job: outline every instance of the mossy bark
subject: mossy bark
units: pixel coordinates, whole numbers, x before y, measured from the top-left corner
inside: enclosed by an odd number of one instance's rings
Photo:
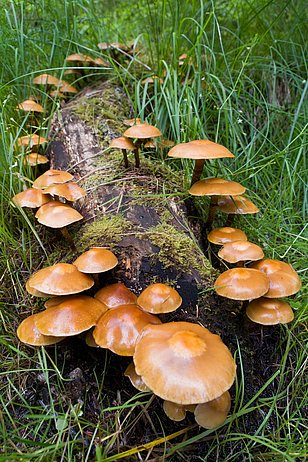
[[[165,163],[158,159],[146,158],[141,154],[141,165],[139,169],[135,169],[133,158],[129,159],[130,163],[129,169],[125,168],[121,151],[108,149],[111,139],[121,135],[125,129],[122,120],[131,116],[127,98],[117,85],[109,82],[105,82],[86,89],[69,103],[54,117],[50,132],[51,141],[49,149],[51,168],[69,169],[81,186],[86,189],[87,194],[83,202],[76,205],[84,217],[84,222],[74,236],[77,252],[81,252],[94,245],[111,247],[118,257],[119,263],[113,274],[114,279],[122,281],[138,293],[153,281],[171,282],[178,289],[184,300],[183,309],[197,306],[199,290],[203,292],[212,287],[214,271],[198,245],[198,234],[192,232],[186,206],[180,197],[183,193],[182,174],[171,171]]]

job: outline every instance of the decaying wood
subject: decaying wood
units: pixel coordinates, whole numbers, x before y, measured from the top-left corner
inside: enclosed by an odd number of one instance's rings
[[[105,82],[95,87],[85,89],[82,93],[63,108],[53,121],[50,133],[52,140],[49,149],[51,168],[69,170],[75,178],[87,191],[87,195],[83,203],[77,206],[84,217],[84,223],[75,235],[76,247],[82,241],[80,252],[93,245],[111,247],[119,258],[120,264],[113,274],[115,280],[121,280],[138,293],[150,283],[156,281],[170,281],[180,292],[184,300],[184,307],[197,307],[198,292],[209,288],[213,282],[213,270],[201,250],[191,229],[186,208],[183,201],[176,193],[182,193],[182,173],[173,173],[160,159],[141,158],[141,169],[134,168],[134,160],[130,157],[130,169],[125,169],[121,151],[107,149],[111,139],[121,135],[125,128],[121,121],[129,116],[129,105],[123,91],[115,85]],[[99,233],[101,221],[105,224],[110,221],[111,232]],[[114,229],[116,217],[120,218],[119,229]],[[167,200],[163,192],[167,192]],[[85,236],[89,236],[88,243]]]

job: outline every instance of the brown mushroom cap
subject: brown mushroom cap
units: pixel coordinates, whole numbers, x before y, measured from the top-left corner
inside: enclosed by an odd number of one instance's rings
[[[58,196],[66,199],[67,201],[74,202],[86,196],[86,191],[74,182],[66,182],[68,183],[57,184],[53,184],[44,189],[43,194],[49,194],[52,196]]]
[[[230,263],[236,263],[240,261],[251,261],[260,260],[264,257],[264,253],[261,247],[257,245],[246,240],[242,241],[241,239],[237,241],[227,243],[222,247],[218,253],[218,256],[224,260]]]
[[[233,242],[239,240],[243,241],[248,239],[245,233],[241,230],[236,228],[228,227],[221,227],[223,228],[218,228],[211,230],[207,236],[208,241],[214,244],[221,245],[223,245],[229,242]]]
[[[33,85],[34,84],[41,85],[58,85],[62,83],[62,81],[56,77],[52,75],[46,73],[42,73],[44,74],[39,75],[32,80]]]
[[[133,118],[131,119],[127,119],[123,120],[123,124],[127,126],[132,126],[137,125],[142,123],[140,118]]]
[[[122,283],[118,283],[109,285],[99,290],[94,296],[96,298],[105,304],[109,308],[114,308],[121,305],[132,304],[137,304],[137,296],[132,292]]]
[[[51,91],[49,94],[49,96],[52,98],[57,98],[62,99],[67,97],[60,91],[58,90],[60,89],[58,89]]]
[[[88,346],[92,348],[99,348],[99,345],[97,345],[93,337],[93,329],[92,329],[88,331],[85,337],[85,341]]]
[[[259,209],[255,206],[251,200],[246,197],[241,195],[242,196],[220,197],[218,200],[218,204],[220,211],[229,214],[251,214],[258,213]]]
[[[21,207],[37,208],[51,201],[51,198],[48,194],[44,195],[41,191],[37,189],[30,188],[17,194],[12,198],[13,203],[18,206]]]
[[[268,292],[264,296],[268,298],[275,298],[286,297],[292,295],[296,293],[300,290],[302,284],[300,279],[297,273],[292,266],[287,263],[281,261],[270,259],[265,259],[261,261],[255,263],[251,266],[258,270],[263,272],[268,278],[270,283]]]
[[[228,391],[225,391],[222,395],[215,399],[201,404],[197,405],[194,412],[196,422],[202,427],[207,429],[211,429],[216,427],[222,424],[226,419],[231,407],[231,399],[230,395]]]
[[[45,156],[34,152],[24,156],[23,163],[24,165],[35,166],[36,166],[40,164],[44,164],[49,162],[49,159]]]
[[[80,220],[84,218],[78,211],[66,204],[56,201],[52,201],[40,207],[35,216],[40,224],[53,228],[62,228]]]
[[[116,256],[111,251],[101,247],[94,247],[80,255],[73,263],[78,269],[80,271],[84,273],[99,273],[108,271],[113,268],[118,264],[118,260]]]
[[[211,141],[207,140],[196,140],[186,143],[182,143],[175,146],[169,151],[168,156],[176,158],[185,158],[197,160],[200,159],[207,159],[224,158],[226,157],[233,158],[234,156],[228,149],[221,145]]]
[[[35,289],[35,288],[30,287],[29,283],[29,279],[28,281],[26,281],[25,287],[28,293],[34,296],[44,298],[48,298],[49,296],[49,294],[44,293]]]
[[[125,376],[128,377],[133,386],[140,391],[145,392],[150,392],[151,390],[145,384],[142,379],[136,372],[134,363],[133,362],[129,364],[124,373]]]
[[[99,320],[93,332],[93,336],[95,341],[100,347],[107,348],[119,355],[124,356],[131,356],[134,354],[136,341],[142,330],[149,324],[160,324],[161,322],[157,317],[143,311],[135,305],[122,305],[106,312]]]
[[[155,283],[147,287],[140,295],[137,300],[137,304],[145,311],[155,314],[162,313],[166,313],[174,311],[182,304],[182,299],[178,292],[174,289],[166,284],[160,283]]]
[[[26,100],[21,103],[18,104],[18,109],[28,112],[37,112],[41,113],[44,112],[44,108],[39,104],[32,100]]]
[[[28,281],[30,287],[47,294],[52,295],[67,295],[79,293],[90,288],[94,285],[94,281],[92,277],[78,271],[75,265],[64,263],[57,263],[57,264],[44,268],[33,274]]]
[[[67,82],[63,81],[62,82],[62,83],[59,88],[60,88],[61,93],[78,93],[78,90],[73,86]]]
[[[31,135],[26,135],[18,138],[17,141],[17,145],[20,146],[29,146],[31,147],[37,145],[43,144],[48,141],[47,139],[43,137],[36,134],[29,134]]]
[[[114,148],[130,150],[134,150],[135,148],[135,146],[132,141],[128,138],[124,136],[116,138],[115,138],[111,141],[110,146],[110,147]]]
[[[69,62],[77,62],[86,64],[90,64],[94,61],[93,60],[90,56],[80,53],[75,53],[66,57],[66,61]]]
[[[41,175],[35,180],[33,184],[33,188],[38,189],[43,189],[53,184],[60,184],[65,183],[72,180],[73,176],[69,173],[65,171],[57,170],[53,169],[49,169]]]
[[[190,194],[196,196],[202,196],[225,195],[240,195],[245,192],[246,188],[239,183],[232,181],[225,180],[221,178],[209,178],[207,179],[200,180],[193,184],[189,191]]]
[[[266,325],[285,324],[291,322],[294,318],[294,314],[289,304],[284,301],[277,299],[270,299],[262,297],[261,298],[254,300],[248,304],[246,311],[248,318],[254,322],[259,324]]]
[[[178,404],[170,401],[164,400],[163,403],[163,409],[165,413],[169,418],[170,419],[177,422],[184,420],[186,416],[186,411],[184,405]]]
[[[157,128],[153,126],[143,123],[144,124],[139,124],[132,126],[125,131],[124,134],[125,137],[136,139],[144,139],[158,137],[162,135],[161,131]]]
[[[62,336],[69,336],[76,335],[93,327],[101,316],[105,313],[108,308],[102,303],[92,297],[82,295],[73,296],[58,305],[51,307],[42,312],[37,314],[35,321],[36,325],[40,332],[45,335]]]
[[[61,341],[65,337],[49,336],[43,335],[37,328],[35,322],[37,318],[38,314],[34,314],[23,320],[20,324],[17,329],[17,336],[21,342],[34,346],[43,346],[52,345],[57,343]]]
[[[209,401],[216,398],[232,386],[235,376],[236,366],[230,352],[218,335],[212,334],[205,328],[198,325],[186,322],[173,322],[156,326],[150,325],[145,328],[138,339],[135,350],[134,359],[137,374],[141,376],[146,385],[157,395],[166,400],[183,404],[192,404]]]
[[[269,281],[266,275],[259,270],[248,268],[234,268],[228,270],[220,275],[216,280],[214,286],[216,293],[221,296],[235,300],[247,300],[259,298],[267,292],[269,287]]]

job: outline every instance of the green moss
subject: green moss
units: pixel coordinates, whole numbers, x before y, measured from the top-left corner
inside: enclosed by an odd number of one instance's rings
[[[159,247],[159,253],[155,256],[166,268],[174,266],[178,267],[184,272],[191,274],[193,270],[198,271],[202,278],[207,279],[212,275],[212,268],[208,261],[203,257],[197,244],[193,241],[191,237],[186,235],[184,232],[177,229],[173,226],[165,223],[162,223],[148,230],[146,235],[155,246]]]
[[[81,252],[92,246],[98,245],[104,245],[112,247],[123,238],[124,234],[131,229],[132,226],[122,215],[118,214],[116,215],[108,216],[108,215],[100,217],[91,223],[84,226],[81,229],[77,234],[74,240],[78,243],[78,248]]]

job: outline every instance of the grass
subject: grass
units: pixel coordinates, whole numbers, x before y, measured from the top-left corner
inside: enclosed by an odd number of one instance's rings
[[[199,460],[250,461],[294,461],[307,459],[307,423],[304,409],[307,404],[305,369],[307,365],[307,320],[306,303],[307,205],[307,68],[304,58],[306,50],[304,3],[299,0],[292,2],[265,1],[245,2],[240,0],[203,2],[195,0],[178,2],[174,0],[138,3],[139,18],[126,0],[118,1],[116,9],[111,2],[80,0],[62,3],[50,0],[34,2],[10,1],[0,12],[1,99],[0,154],[1,196],[0,237],[2,250],[0,258],[1,276],[1,318],[3,326],[0,336],[1,375],[0,382],[0,438],[4,443],[0,460],[63,461],[83,461],[132,460],[140,450],[140,461],[157,457],[161,460],[186,460],[193,455]],[[205,175],[221,175],[242,182],[262,212],[255,218],[241,218],[235,221],[244,228],[250,239],[262,245],[268,257],[289,261],[303,278],[303,290],[290,301],[296,313],[296,321],[288,327],[282,327],[277,350],[283,362],[249,403],[243,401],[245,386],[240,345],[238,351],[239,374],[232,414],[219,430],[198,432],[187,428],[187,435],[162,444],[160,438],[165,432],[162,422],[148,420],[149,395],[126,396],[124,400],[106,407],[104,384],[108,357],[97,375],[97,406],[100,412],[94,419],[85,418],[85,403],[73,404],[66,395],[69,378],[65,374],[59,345],[51,355],[50,350],[25,348],[16,341],[15,330],[20,319],[34,307],[24,290],[24,280],[38,262],[37,242],[43,253],[38,259],[43,262],[50,249],[37,233],[33,218],[13,208],[10,198],[31,182],[32,175],[22,165],[23,151],[17,152],[14,147],[17,138],[26,133],[27,118],[17,114],[15,106],[32,92],[41,96],[43,105],[51,104],[44,91],[35,89],[31,83],[32,76],[39,72],[53,72],[61,78],[66,55],[76,51],[99,56],[96,45],[100,41],[127,41],[132,39],[141,47],[132,61],[115,63],[112,71],[105,69],[93,71],[93,78],[112,76],[121,82],[132,102],[136,115],[160,127],[165,136],[178,142],[208,137],[227,146],[236,156],[234,160],[223,162],[208,162]],[[150,441],[147,447],[125,449],[125,435],[133,433],[137,420],[143,418],[153,427]],[[263,418],[255,432],[237,433],[237,425],[253,412]],[[48,391],[40,406],[32,406],[31,383],[40,379]],[[160,153],[162,160],[172,165],[179,176],[184,174],[188,185],[192,167],[188,161],[177,162]],[[142,79],[152,74],[164,77],[163,84],[143,85]],[[51,118],[48,114],[41,123],[40,134],[47,133]],[[178,64],[178,56],[185,52],[189,56],[181,68]],[[272,397],[263,392],[273,385],[276,391]],[[197,202],[201,215],[205,200]],[[60,109],[54,103],[51,111]]]

